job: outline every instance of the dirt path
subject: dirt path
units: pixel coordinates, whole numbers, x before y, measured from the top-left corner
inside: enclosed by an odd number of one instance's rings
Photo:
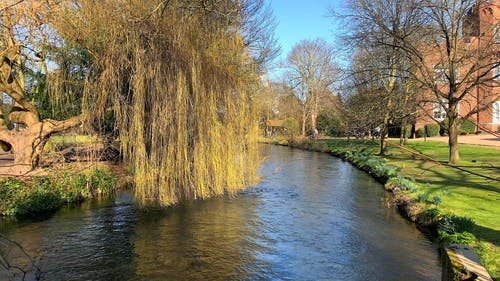
[[[489,134],[478,134],[480,135],[470,134],[472,135],[468,135],[462,136],[463,135],[458,136],[458,142],[461,144],[465,144],[485,146],[493,147],[498,148],[500,149],[500,138],[497,137]],[[448,142],[448,137],[446,136],[442,136],[444,137],[429,137],[426,139],[430,140],[444,142]],[[416,140],[422,140],[424,139],[420,138]]]

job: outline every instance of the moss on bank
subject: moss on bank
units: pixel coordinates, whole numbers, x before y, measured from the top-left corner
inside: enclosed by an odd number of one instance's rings
[[[83,173],[61,172],[46,176],[39,176],[27,178],[16,178],[12,177],[4,178],[0,178],[0,214],[5,216],[26,215],[33,215],[40,213],[58,209],[66,204],[81,202],[87,199],[112,193],[117,179],[109,172],[99,169],[92,169]]]
[[[434,163],[429,163],[406,153],[395,147],[391,147],[388,156],[382,157],[377,155],[379,143],[371,141],[348,141],[340,139],[327,140],[313,141],[307,140],[290,144],[290,146],[305,149],[330,153],[335,156],[349,161],[357,167],[369,173],[380,182],[384,184],[386,189],[394,193],[393,201],[402,214],[414,222],[424,231],[443,243],[457,243],[468,244],[474,248],[492,277],[496,279],[500,278],[500,255],[497,244],[499,237],[498,232],[495,228],[499,220],[490,216],[496,213],[495,205],[490,202],[495,196],[494,184],[463,173],[452,168],[439,166]],[[463,157],[469,170],[493,176],[489,171],[495,166],[497,153],[495,149],[461,146]],[[447,151],[445,144],[430,142],[415,142],[408,144],[411,148],[439,160],[445,160]],[[281,140],[266,141],[281,145],[289,145],[287,141]],[[471,191],[457,193],[466,187]],[[460,183],[450,180],[455,178],[461,178]],[[469,154],[474,157],[466,161]],[[484,168],[484,163],[488,164],[488,169]],[[468,206],[463,206],[463,202],[468,202]],[[475,188],[478,184],[482,188]]]

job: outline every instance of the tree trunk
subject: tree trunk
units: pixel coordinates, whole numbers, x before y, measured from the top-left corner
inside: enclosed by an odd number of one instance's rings
[[[316,125],[317,118],[317,114],[316,110],[313,110],[311,113],[311,128],[312,130],[316,129],[317,123]]]
[[[35,157],[36,152],[41,152],[41,149],[37,149],[37,143],[41,143],[36,139],[41,139],[37,135],[29,131],[28,129],[20,131],[14,130],[10,131],[5,129],[0,131],[0,139],[1,141],[9,144],[14,158],[12,163],[5,161],[0,166],[0,174],[15,175],[22,175],[32,170],[35,166],[35,158],[39,159],[39,154]]]
[[[387,152],[387,140],[386,142],[387,135],[387,131],[388,131],[386,126],[384,125],[381,131],[380,140],[380,150],[379,155],[385,155]]]
[[[460,160],[458,144],[458,119],[456,118],[449,118],[449,164],[457,164]]]
[[[307,113],[305,105],[303,108],[302,117],[302,121],[301,136],[304,137],[306,136],[306,123]]]
[[[317,129],[317,125],[318,107],[318,98],[317,93],[314,93],[313,98],[313,106],[311,112],[311,130],[313,130]]]
[[[384,116],[383,124],[381,129],[380,136],[381,141],[380,144],[380,150],[379,154],[381,155],[385,155],[387,151],[387,145],[386,138],[388,137],[389,121],[390,116],[388,115],[391,114],[387,111]],[[389,104],[390,106],[391,99],[389,99]]]
[[[408,124],[405,122],[403,122],[401,128],[400,141],[400,145],[403,146],[408,142]],[[411,128],[410,131],[411,133]]]
[[[402,127],[401,125],[400,134],[400,145],[403,146],[404,146],[405,142],[406,128],[406,127],[404,124]]]
[[[52,133],[63,131],[81,123],[81,116],[76,116],[63,121],[47,120],[33,124],[27,128],[18,130],[17,129],[9,130],[5,127],[0,129],[0,141],[1,141],[10,145],[13,153],[14,158],[13,165],[12,164],[0,166],[0,174],[17,175],[22,175],[32,170],[39,164],[41,154],[43,151],[44,146]]]

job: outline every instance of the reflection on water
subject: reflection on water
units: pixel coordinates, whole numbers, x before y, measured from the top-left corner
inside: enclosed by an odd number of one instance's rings
[[[235,198],[222,198],[185,204],[161,210],[140,210],[134,205],[132,196],[124,191],[114,199],[61,210],[48,219],[35,222],[2,222],[0,232],[23,245],[25,249],[35,260],[42,273],[41,280],[439,280],[440,274],[436,248],[393,210],[385,208],[383,202],[386,195],[380,185],[348,164],[324,154],[308,152],[280,147],[264,146],[265,153],[269,156],[262,170],[263,182]],[[0,280],[7,278],[7,272],[0,271]],[[22,258],[15,261],[22,263]]]

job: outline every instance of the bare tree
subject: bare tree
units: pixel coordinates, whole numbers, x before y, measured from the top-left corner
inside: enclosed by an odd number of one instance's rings
[[[446,113],[449,129],[449,163],[459,162],[458,143],[458,129],[462,121],[490,107],[498,98],[498,76],[493,70],[499,67],[498,54],[499,49],[495,39],[499,32],[497,19],[477,25],[479,13],[498,13],[498,7],[486,1],[466,0],[429,0],[425,1],[405,0],[352,0],[351,17],[359,19],[360,27],[375,31],[390,40],[380,40],[379,43],[404,55],[412,64],[411,74],[416,86],[421,89],[422,94],[416,98],[424,108],[430,103],[438,103]]]
[[[386,138],[388,137],[389,127],[398,124],[403,124],[415,114],[413,99],[409,96],[413,90],[403,85],[410,85],[410,75],[411,63],[399,50],[395,43],[395,39],[388,35],[377,25],[373,23],[374,19],[366,11],[371,11],[374,7],[382,8],[383,2],[360,1],[349,1],[350,14],[340,16],[349,20],[348,26],[350,30],[343,38],[343,42],[355,51],[350,69],[346,71],[349,83],[356,91],[353,101],[347,104],[354,104],[354,112],[363,115],[360,111],[364,103],[367,111],[371,113],[371,120],[367,123],[372,127],[365,129],[370,130],[376,128],[380,129],[380,154],[384,155],[387,150]],[[409,30],[415,26],[408,25],[398,17],[386,17],[379,20],[390,26],[397,26],[398,29]],[[385,8],[388,14],[400,14],[404,6],[398,5],[390,5]],[[353,120],[359,120],[351,110],[350,123],[353,127]],[[372,96],[370,100],[359,96]]]
[[[306,135],[306,121],[309,117],[311,129],[316,129],[316,125],[320,104],[320,94],[327,92],[331,92],[329,89],[334,83],[338,73],[338,68],[335,63],[335,52],[332,46],[325,41],[320,39],[314,40],[305,40],[300,42],[293,47],[287,58],[286,70],[286,81],[294,91],[295,94],[302,106],[302,123],[301,128],[302,136]]]

